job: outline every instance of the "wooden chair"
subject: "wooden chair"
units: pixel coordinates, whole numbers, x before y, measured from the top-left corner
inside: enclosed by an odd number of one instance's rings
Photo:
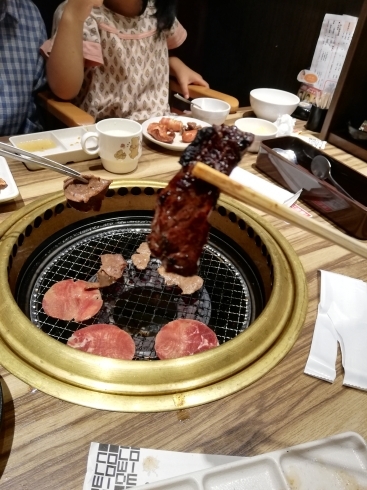
[[[53,128],[63,126],[69,127],[92,124],[95,122],[94,118],[83,110],[77,107],[71,102],[59,99],[50,91],[40,92],[38,97],[39,103],[44,113],[45,123],[47,127]],[[235,114],[239,105],[239,101],[234,97],[214,90],[199,86],[191,85],[189,88],[189,95],[191,99],[199,97],[210,97],[220,99],[228,102],[231,107],[230,112]],[[42,16],[45,22],[47,31],[50,36],[51,32],[53,13],[61,1],[59,0],[33,0],[39,9]],[[170,97],[171,110],[178,113],[182,113],[183,107],[176,98]],[[170,79],[170,91],[173,93],[180,92],[179,86],[176,80]]]

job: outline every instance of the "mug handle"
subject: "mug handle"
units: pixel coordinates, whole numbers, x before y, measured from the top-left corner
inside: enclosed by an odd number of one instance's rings
[[[98,137],[99,137],[98,133],[94,132],[88,132],[84,134],[83,133],[81,140],[81,145],[83,149],[87,154],[94,155],[98,154],[99,150]],[[96,146],[92,148],[88,148],[86,145],[87,141],[91,138],[95,138],[96,140]]]

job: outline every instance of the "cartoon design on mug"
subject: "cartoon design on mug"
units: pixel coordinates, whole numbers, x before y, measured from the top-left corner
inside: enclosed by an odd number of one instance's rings
[[[125,160],[127,156],[126,152],[122,149],[120,149],[114,154],[114,158],[118,160]]]
[[[141,145],[140,138],[138,137],[134,137],[131,139],[130,148],[130,158],[134,159],[135,158],[139,155],[140,145]]]

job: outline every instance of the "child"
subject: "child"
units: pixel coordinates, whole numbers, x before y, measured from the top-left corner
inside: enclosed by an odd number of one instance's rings
[[[188,98],[188,84],[208,86],[201,76],[192,70],[176,57],[169,57],[169,49],[177,48],[186,39],[186,32],[175,17],[175,8],[176,0],[104,0],[68,0],[60,5],[54,16],[54,38],[44,46],[44,52],[50,51],[46,67],[49,86],[56,96],[66,100],[73,99],[78,106],[94,116],[97,121],[104,118],[113,117],[131,118],[139,121],[155,116],[169,114],[168,96],[169,92],[169,74],[175,76],[181,87],[183,94]]]

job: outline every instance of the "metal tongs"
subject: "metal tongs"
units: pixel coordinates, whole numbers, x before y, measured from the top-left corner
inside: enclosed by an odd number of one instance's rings
[[[64,165],[47,158],[40,156],[36,155],[33,153],[17,148],[5,143],[0,142],[0,155],[12,158],[21,161],[26,161],[37,164],[43,167],[48,168],[55,171],[74,178],[84,183],[88,183],[87,179],[84,178],[79,172]]]

